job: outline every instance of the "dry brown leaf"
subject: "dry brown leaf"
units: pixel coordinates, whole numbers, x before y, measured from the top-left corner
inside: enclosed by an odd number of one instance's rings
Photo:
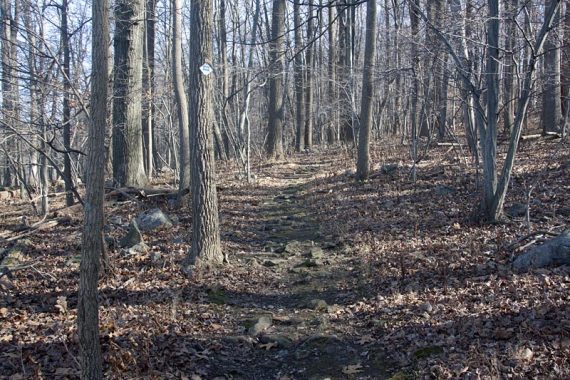
[[[342,373],[350,375],[353,374],[357,374],[363,372],[363,368],[361,364],[359,362],[358,364],[350,365],[343,367]]]
[[[357,342],[358,344],[363,345],[376,342],[376,338],[375,340],[371,335],[363,335]]]
[[[68,309],[67,301],[65,296],[61,296],[57,298],[57,299],[55,307],[58,309],[61,314],[63,314],[67,313],[67,307]]]
[[[259,348],[266,349],[264,350],[269,350],[273,348],[275,348],[279,345],[275,342],[268,342],[270,343],[263,344],[259,344]]]

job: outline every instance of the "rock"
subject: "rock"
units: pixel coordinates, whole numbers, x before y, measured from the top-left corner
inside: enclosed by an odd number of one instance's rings
[[[141,242],[137,244],[129,248],[128,247],[127,253],[130,255],[135,255],[142,254],[148,252],[149,248],[144,242]]]
[[[513,217],[523,217],[526,215],[527,209],[527,205],[519,203],[516,203],[505,209],[505,212],[508,216]]]
[[[264,344],[275,343],[277,344],[277,347],[282,348],[288,348],[292,346],[293,344],[292,340],[285,336],[281,335],[261,335],[258,339],[260,343]]]
[[[308,302],[308,307],[316,311],[319,311],[324,312],[328,311],[328,305],[326,301],[321,299],[313,299]]]
[[[272,317],[269,315],[264,315],[255,319],[246,321],[244,324],[247,329],[248,335],[252,336],[256,336],[258,335],[272,326]]]
[[[109,223],[117,225],[122,225],[123,223],[122,218],[119,216],[113,215],[115,216],[110,216],[107,220]]]
[[[433,306],[428,302],[427,302],[420,305],[420,310],[423,312],[427,313],[431,313],[433,310]]]
[[[434,190],[436,195],[441,196],[445,196],[454,194],[457,191],[453,188],[445,185],[437,185]]]
[[[298,241],[294,240],[292,240],[287,243],[284,249],[284,252],[293,255],[300,254],[303,250],[303,244]]]
[[[395,173],[399,168],[399,164],[397,163],[393,163],[391,164],[386,164],[381,166],[380,168],[380,172],[383,174],[390,175]]]
[[[162,254],[159,252],[153,252],[150,257],[153,264],[158,264],[161,260],[162,258]]]
[[[173,226],[172,222],[160,209],[156,208],[154,209],[148,210],[136,217],[136,221],[141,232],[146,232],[161,228],[169,228]]]
[[[10,270],[22,264],[26,261],[24,253],[23,253],[27,246],[21,242],[20,242],[6,252],[5,250],[2,254],[3,257],[0,263],[0,274],[6,270]]]
[[[324,253],[322,248],[318,247],[312,247],[309,252],[308,255],[310,257],[314,259],[320,259],[322,258]]]
[[[268,267],[274,267],[278,266],[282,264],[287,261],[280,259],[268,259],[263,262],[263,266]]]
[[[143,245],[144,241],[140,228],[136,219],[131,221],[127,235],[120,240],[119,246],[123,248],[130,248],[142,243]]]
[[[570,217],[570,207],[564,207],[559,209],[558,209],[556,213],[559,215],[566,217]]]
[[[570,230],[566,230],[558,236],[551,239],[539,246],[535,246],[530,248],[516,258],[513,263],[513,269],[520,271],[525,271],[534,268],[541,268],[553,266],[570,265]]]
[[[306,259],[297,265],[296,267],[301,268],[314,268],[322,264],[318,261],[313,259]]]

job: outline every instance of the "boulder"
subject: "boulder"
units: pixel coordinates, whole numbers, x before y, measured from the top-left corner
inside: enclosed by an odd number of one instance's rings
[[[156,208],[154,209],[148,210],[137,216],[136,221],[141,232],[146,232],[157,229],[164,228],[169,228],[173,226],[172,222],[160,209]]]
[[[244,324],[247,329],[248,335],[252,336],[256,336],[260,334],[267,329],[272,326],[273,319],[271,315],[262,315],[257,318],[253,319],[247,320]]]
[[[513,269],[520,271],[524,271],[535,268],[540,268],[565,265],[570,265],[570,230],[566,230],[558,236],[550,239],[540,246],[535,246],[528,249],[516,258],[513,263]]]
[[[127,235],[120,240],[119,246],[123,248],[130,248],[142,243],[144,244],[144,240],[139,226],[136,219],[131,221]]]

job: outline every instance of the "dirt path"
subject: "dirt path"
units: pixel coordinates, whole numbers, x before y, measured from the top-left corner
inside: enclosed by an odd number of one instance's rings
[[[364,292],[358,268],[351,258],[343,253],[342,245],[320,228],[317,219],[308,211],[307,196],[311,191],[315,173],[322,172],[324,164],[285,165],[281,168],[272,170],[272,180],[281,185],[276,189],[267,189],[254,211],[256,220],[263,221],[257,232],[259,241],[264,241],[264,252],[248,252],[240,258],[248,265],[260,265],[269,268],[276,280],[271,288],[259,289],[257,294],[241,295],[225,295],[237,314],[241,310],[247,310],[243,323],[244,335],[230,338],[234,342],[242,342],[251,346],[250,357],[242,366],[244,377],[255,375],[259,379],[287,378],[316,379],[385,378],[387,367],[382,349],[369,344],[373,341],[366,331],[354,331],[343,319],[339,310],[357,301],[358,295]]]

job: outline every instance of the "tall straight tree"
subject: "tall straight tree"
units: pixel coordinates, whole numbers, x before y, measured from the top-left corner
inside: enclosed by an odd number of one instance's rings
[[[305,141],[304,120],[305,116],[304,111],[304,93],[303,89],[304,85],[303,66],[303,56],[301,53],[303,46],[300,11],[300,2],[294,2],[294,38],[296,54],[294,60],[294,88],[295,92],[296,140],[296,150],[299,152],[303,150],[305,146]]]
[[[143,44],[145,12],[145,0],[117,0],[115,7],[114,64],[113,134],[113,176],[116,183],[122,186],[142,187],[146,182],[143,158],[143,137],[141,113],[142,90]]]
[[[190,145],[189,128],[188,103],[184,85],[184,78],[182,64],[182,7],[181,0],[172,0],[172,19],[173,31],[172,52],[173,76],[179,127],[180,144],[179,173],[179,187],[181,196],[185,190],[190,188]]]
[[[215,177],[215,163],[213,139],[214,118],[213,109],[214,75],[211,68],[213,56],[213,0],[203,0],[191,3],[191,21],[190,64],[189,83],[192,90],[189,97],[191,168],[191,184],[192,206],[192,245],[188,262],[189,266],[195,264],[199,261],[204,264],[219,264],[223,262],[224,256],[221,250],[219,227],[218,207]]]
[[[284,52],[283,52],[285,36],[285,20],[286,0],[273,0],[271,39],[269,46],[270,52],[270,73],[269,106],[268,136],[266,146],[267,155],[271,158],[281,158],[283,155],[283,144],[282,140],[283,130],[283,119],[284,115],[283,104],[283,94],[284,88],[283,84],[284,58]]]
[[[60,29],[63,54],[63,72],[64,76],[63,81],[63,141],[66,152],[64,155],[64,180],[66,195],[66,205],[71,206],[74,202],[74,198],[72,190],[73,186],[71,159],[70,151],[71,145],[71,109],[70,105],[71,97],[71,60],[70,37],[68,25],[68,0],[63,0],[60,8],[61,12],[61,22]]]
[[[103,242],[104,209],[105,131],[107,123],[108,61],[109,17],[107,0],[94,0],[92,4],[92,64],[91,87],[91,117],[88,134],[88,151],[86,173],[86,190],[81,263],[77,318],[81,360],[81,378],[87,380],[98,380],[103,378],[102,359],[99,340],[98,295],[98,280],[100,263],[104,247]]]
[[[155,150],[154,143],[154,129],[155,119],[154,100],[155,86],[154,82],[155,72],[155,46],[156,24],[156,12],[157,0],[146,0],[145,25],[143,44],[143,94],[142,125],[144,148],[144,166],[148,179],[152,178],[154,167],[154,154]]]
[[[372,115],[372,103],[374,95],[373,75],[374,73],[376,49],[376,25],[377,7],[376,0],[367,0],[366,34],[362,90],[360,124],[357,165],[357,179],[364,180],[368,178],[370,169],[370,154],[369,150],[370,138],[373,120]]]
[[[544,70],[545,72],[545,85],[542,98],[542,127],[543,133],[545,133],[559,130],[562,117],[561,86],[561,50],[559,44],[559,29],[557,24],[560,20],[560,10],[554,15],[556,28],[550,32],[548,37],[545,42]],[[555,0],[545,0],[545,9],[548,9]]]
[[[312,147],[313,129],[313,114],[312,110],[314,94],[314,85],[313,85],[315,73],[313,69],[314,67],[314,59],[315,45],[313,40],[314,36],[313,4],[313,0],[309,0],[308,10],[307,31],[308,46],[306,50],[306,87],[305,110],[306,114],[305,119],[305,147],[309,149]]]

